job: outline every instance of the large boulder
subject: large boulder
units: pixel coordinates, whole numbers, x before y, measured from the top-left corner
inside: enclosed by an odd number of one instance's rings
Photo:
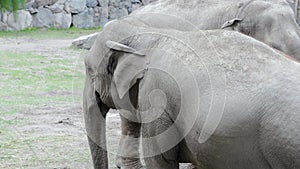
[[[124,8],[120,8],[122,9],[113,6],[109,6],[109,10],[108,15],[109,13],[109,18],[107,19],[112,20],[123,17],[124,16],[128,15],[128,11]]]
[[[127,9],[128,13],[131,13],[132,11],[132,5],[131,0],[123,0],[122,2],[121,0],[120,7],[120,8],[124,8]]]
[[[131,7],[131,12],[137,9],[143,5],[142,1],[140,0],[131,0],[132,8]]]
[[[35,0],[32,6],[35,8],[44,7],[42,6],[47,6],[55,4],[58,0]]]
[[[54,3],[56,4],[54,4],[50,6],[46,6],[46,8],[50,9],[52,13],[60,13],[64,11],[64,4]]]
[[[1,22],[0,20],[0,31],[8,31],[8,27],[7,23]]]
[[[37,28],[46,27],[69,28],[73,21],[75,27],[82,28],[96,27],[103,26],[110,20],[116,19],[127,15],[140,6],[144,3],[145,4],[156,0],[25,0],[26,4],[25,8],[26,12],[25,11],[17,12],[22,21],[17,21],[21,23],[14,23],[10,13],[10,22],[8,25],[8,13],[2,14],[5,12],[0,13],[0,30],[8,30],[23,29],[29,27],[39,27]],[[27,10],[31,16],[29,16]]]
[[[33,17],[33,26],[38,28],[47,27],[45,28],[53,27],[54,21],[54,15],[51,11],[51,10],[46,8],[42,8],[37,12],[39,13],[34,14]]]
[[[131,0],[132,5],[133,4],[140,3],[143,1],[139,0]]]
[[[112,7],[118,8],[120,6],[121,0],[110,0],[109,2],[109,6],[114,6]]]
[[[25,9],[29,9],[34,8],[32,7],[36,5],[34,0],[27,0],[25,5]]]
[[[109,0],[98,0],[99,5],[102,7],[108,6],[109,2]]]
[[[53,26],[56,28],[60,28],[65,29],[70,28],[72,21],[72,17],[71,13],[63,12],[59,13],[54,14],[54,21]]]
[[[94,7],[98,5],[98,0],[87,0],[86,2],[86,6],[89,7]]]
[[[27,28],[31,26],[32,21],[32,17],[28,11],[22,10],[18,10],[18,11],[14,13],[10,13],[8,16],[7,21],[8,30],[14,30],[12,31],[18,30],[22,30]]]
[[[69,0],[68,2],[70,10],[71,13],[76,14],[82,12],[86,9],[86,6],[87,0]]]
[[[158,0],[142,0],[143,5],[146,5],[152,2],[156,1]]]
[[[1,13],[0,11],[0,17],[1,15],[0,20],[2,22],[7,23],[8,17],[8,15],[11,13],[2,11]]]
[[[131,12],[141,7],[143,5],[140,3],[135,3],[137,4],[132,4],[132,7]]]
[[[106,7],[95,7],[94,9],[93,7],[94,13],[93,19],[94,25],[95,27],[104,26],[108,21],[108,8]]]
[[[78,28],[87,28],[94,27],[94,24],[93,19],[94,13],[92,8],[88,8],[90,9],[87,9],[80,13],[75,15],[73,15],[73,25]]]

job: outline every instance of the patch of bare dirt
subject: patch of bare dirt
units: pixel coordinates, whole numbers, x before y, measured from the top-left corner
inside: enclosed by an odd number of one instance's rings
[[[1,150],[2,153],[8,153],[0,157],[9,157],[4,163],[0,164],[0,168],[49,168],[88,169],[92,168],[92,164],[84,126],[83,116],[81,102],[75,102],[67,104],[50,102],[41,106],[31,105],[12,115],[10,114],[0,117],[6,120],[17,120],[18,122],[10,128],[10,133],[5,136],[13,140],[17,140],[17,143],[8,143],[9,151]],[[83,50],[75,50],[70,48],[73,39],[55,39],[47,40],[35,39],[24,37],[19,38],[0,38],[0,51],[6,51],[19,53],[22,52],[29,52],[38,55],[53,57],[69,58],[74,59],[74,63],[83,65],[83,58],[86,52]],[[120,135],[120,121],[119,116],[116,111],[112,111],[108,114],[107,121],[107,129],[108,143],[110,168],[115,168],[114,161]],[[69,96],[76,97],[75,100],[82,97],[82,91],[63,91],[35,92],[33,89],[33,95],[40,97],[59,96]]]
[[[57,51],[57,49],[65,48],[70,46],[72,42],[72,40],[68,39],[37,39],[22,37],[18,38],[0,38],[1,45],[0,46],[0,50],[4,51],[4,50],[8,51],[17,52],[33,52],[33,53],[45,55],[49,52],[53,52]]]

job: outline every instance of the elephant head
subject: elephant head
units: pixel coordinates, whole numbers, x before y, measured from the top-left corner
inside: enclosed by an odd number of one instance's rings
[[[123,109],[128,111],[134,113],[136,108],[137,98],[135,94],[138,89],[133,87],[142,77],[145,64],[145,55],[138,50],[139,47],[126,46],[127,41],[121,43],[115,42],[123,39],[118,36],[115,37],[108,33],[114,30],[114,23],[113,23],[105,27],[111,27],[108,29],[104,28],[104,30],[101,34],[101,38],[98,38],[87,57],[85,58],[86,74],[83,105],[85,122],[89,142],[93,160],[94,168],[108,168],[106,145],[105,124],[105,118],[107,113],[110,108],[115,109]]]
[[[267,44],[272,47],[281,51],[299,60],[300,60],[300,30],[296,22],[293,10],[290,7],[289,3],[285,1],[281,0],[271,1],[263,1],[251,0],[244,3],[239,4],[239,9],[238,13],[235,18],[224,23],[223,28],[230,28],[238,31],[250,36]]]

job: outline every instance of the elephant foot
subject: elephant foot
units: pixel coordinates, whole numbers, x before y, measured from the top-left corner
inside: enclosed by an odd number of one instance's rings
[[[117,168],[124,169],[142,169],[143,167],[143,166],[140,161],[140,159],[134,158],[125,158],[117,157],[116,162],[116,164]]]

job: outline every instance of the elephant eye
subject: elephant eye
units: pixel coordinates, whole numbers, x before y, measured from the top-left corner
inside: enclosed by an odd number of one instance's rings
[[[89,66],[87,69],[88,73],[91,73],[92,71],[92,70]]]

